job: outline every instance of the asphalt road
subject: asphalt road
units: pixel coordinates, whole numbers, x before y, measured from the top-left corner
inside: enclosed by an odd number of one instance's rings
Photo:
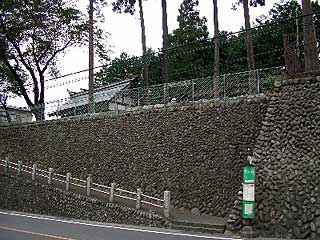
[[[239,240],[239,238],[226,237],[197,234],[191,234],[163,229],[149,228],[141,228],[130,226],[107,224],[76,220],[67,220],[59,218],[37,215],[27,214],[14,212],[0,211],[0,240],[66,240],[201,240],[205,239],[224,240]]]

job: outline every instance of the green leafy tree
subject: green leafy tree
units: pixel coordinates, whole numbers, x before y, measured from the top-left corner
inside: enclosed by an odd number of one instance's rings
[[[110,63],[106,65],[97,73],[96,78],[96,82],[101,85],[103,85],[123,80],[126,78],[137,77],[135,76],[141,75],[143,64],[142,58],[137,56],[131,56],[127,53],[124,52],[120,54],[120,56],[113,59]],[[154,51],[149,48],[146,53],[146,62],[149,66],[150,84],[157,84],[161,83],[161,56]]]
[[[170,34],[169,45],[171,47],[178,46],[191,43],[197,41],[205,40],[208,38],[209,34],[206,24],[208,20],[204,17],[200,17],[200,13],[197,9],[199,2],[198,0],[184,0],[180,6],[179,10],[179,14],[177,19],[179,26],[177,29],[173,30],[172,34]]]
[[[287,1],[283,1],[280,3],[275,3],[267,16],[262,16],[255,20],[257,28],[253,31],[253,39],[255,48],[257,65],[258,68],[263,68],[278,65],[284,65],[283,52],[284,52],[283,39],[285,34],[291,36],[292,45],[296,45],[296,52],[298,56],[302,57],[303,53],[303,39],[302,35],[303,31],[303,20],[301,16],[302,14],[302,9],[300,4],[295,0],[291,0]],[[312,6],[313,8],[313,12],[320,10],[320,6],[318,2],[314,2]],[[315,25],[316,29],[320,29],[320,22],[316,16],[315,21]]]
[[[122,80],[133,75],[140,75],[141,73],[141,66],[142,68],[141,60],[139,57],[133,56],[129,56],[126,52],[122,52],[119,57],[112,60],[108,65],[104,66],[100,72],[96,74],[96,82],[102,85]]]
[[[22,96],[37,120],[43,120],[45,111],[45,77],[49,75],[54,76],[57,72],[57,57],[71,47],[84,45],[88,37],[88,22],[84,14],[70,5],[66,4],[61,0],[3,0],[0,4],[0,63],[6,70],[7,81],[10,80],[10,84],[15,87],[15,92]],[[99,49],[98,53],[106,59],[106,52],[101,43],[96,45]],[[103,31],[95,28],[97,39],[103,39]]]
[[[274,5],[267,15],[262,15],[255,20],[254,27],[252,30],[252,34],[255,57],[255,62],[256,68],[266,68],[271,67],[284,66],[284,60],[283,55],[284,51],[283,46],[283,38],[284,34],[292,34],[294,40],[297,33],[297,26],[298,28],[298,33],[302,34],[302,18],[298,18],[298,23],[296,20],[296,15],[300,16],[302,12],[300,4],[295,0],[289,0],[274,4]],[[245,42],[246,36],[244,31],[239,34],[230,34],[226,32],[222,32],[221,45],[221,72],[226,73],[244,71],[247,69],[246,58],[245,60],[246,52],[246,46]],[[314,2],[313,7],[315,12],[319,4]],[[298,44],[301,44],[302,39],[300,35]],[[316,28],[320,28],[320,24],[316,24]]]
[[[212,72],[213,59],[212,46],[212,44],[208,37],[209,33],[206,24],[207,20],[205,17],[201,17],[198,9],[199,1],[197,0],[184,0],[180,6],[177,20],[180,26],[169,35],[169,61],[170,69],[174,69],[170,72],[171,78],[170,76],[171,81],[174,81],[198,77],[205,73],[210,68]]]
[[[302,14],[301,7],[296,0],[294,0],[279,3],[275,3],[273,7],[269,12],[268,16],[261,16],[256,19],[256,24],[257,28],[253,30],[253,38],[256,55],[257,68],[261,68],[270,67],[277,65],[279,66],[284,65],[283,53],[284,53],[283,39],[285,34],[291,34],[295,40],[297,36],[298,38],[296,43],[298,47],[299,46],[301,38],[298,33],[302,33],[302,19],[300,18],[296,19],[296,16],[300,16]]]
[[[229,32],[223,31],[219,34],[221,35],[221,40],[220,38],[221,44],[221,72],[222,74],[239,72],[246,71],[247,69],[246,52],[245,33],[241,33],[237,35],[228,33]]]

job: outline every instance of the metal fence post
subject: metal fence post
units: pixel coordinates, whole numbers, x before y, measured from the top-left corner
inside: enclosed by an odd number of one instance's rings
[[[73,114],[75,117],[76,113],[76,107],[77,109],[76,104],[74,101],[74,114]]]
[[[66,191],[69,191],[70,189],[70,184],[71,174],[69,171],[66,175]]]
[[[60,100],[58,100],[57,103],[58,106],[57,107],[56,115],[57,119],[59,118],[60,104]]]
[[[52,184],[52,176],[54,169],[53,168],[49,168],[48,182],[49,185]]]
[[[136,208],[137,209],[141,209],[141,197],[142,191],[139,187],[137,190]]]
[[[257,95],[261,94],[260,93],[260,71],[258,68],[256,71],[257,86]]]
[[[137,92],[137,105],[139,108],[140,103],[140,99],[139,88],[137,90],[138,94]]]
[[[192,81],[192,101],[194,104],[195,98],[195,87],[194,84],[195,86],[194,80],[193,78]]]
[[[223,81],[224,95],[224,100],[226,97],[226,76],[224,73],[223,77]]]
[[[170,191],[164,191],[164,217],[166,218],[170,218]]]
[[[32,180],[34,181],[36,178],[36,176],[37,164],[33,164],[32,175]]]
[[[166,84],[164,84],[163,87],[163,104],[166,105]]]
[[[110,193],[109,200],[111,202],[113,202],[114,198],[115,183],[111,183]]]
[[[21,175],[22,163],[22,161],[18,161],[18,167],[17,174],[20,175]]]
[[[90,173],[87,179],[87,189],[86,187],[87,192],[87,196],[90,196],[91,186],[91,184],[92,178]]]
[[[254,95],[255,93],[255,89],[254,89],[256,78],[256,72],[255,70],[251,70],[247,73],[249,74],[248,79],[248,91],[250,91],[246,94],[250,95]]]

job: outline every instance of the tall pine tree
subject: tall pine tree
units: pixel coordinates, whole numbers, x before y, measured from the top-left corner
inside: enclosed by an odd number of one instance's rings
[[[199,10],[195,9],[199,6],[199,0],[184,0],[180,6],[179,10],[179,14],[177,18],[178,24],[179,22],[179,27],[173,31],[171,35],[170,42],[170,46],[174,46],[191,43],[191,42],[203,40],[207,39],[209,35],[208,30],[206,25],[207,21],[206,17],[200,17]]]
[[[206,25],[207,21],[206,17],[201,17],[197,8],[199,4],[199,0],[184,0],[180,6],[177,20],[180,26],[172,32],[169,37],[169,62],[171,71],[170,74],[171,75],[170,79],[174,81],[195,78],[209,74],[205,72],[210,68],[209,59],[212,59],[213,55],[209,48],[211,48],[211,44],[208,39],[209,33]]]

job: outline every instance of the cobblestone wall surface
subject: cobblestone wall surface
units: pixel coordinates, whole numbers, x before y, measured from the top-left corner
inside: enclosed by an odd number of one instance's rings
[[[171,190],[172,204],[181,210],[193,210],[194,213],[224,216],[231,210],[235,197],[241,183],[242,168],[248,155],[251,155],[265,114],[268,101],[267,97],[262,96],[254,98],[239,98],[224,102],[218,101],[181,106],[177,105],[162,109],[149,110],[110,117],[100,116],[90,118],[53,121],[33,124],[0,128],[0,157],[8,156],[13,161],[21,160],[26,164],[38,163],[40,168],[46,168],[53,167],[56,171],[64,174],[69,171],[75,176],[85,179],[89,173],[93,175],[93,181],[99,183],[108,185],[114,182],[124,189],[135,191],[138,187],[142,188],[143,192],[151,196],[162,197],[165,190]]]
[[[268,236],[274,235],[278,237],[320,239],[320,79],[316,77],[306,77],[283,81],[281,85],[278,84],[271,98],[253,155],[257,173],[256,194],[257,203],[256,222],[255,226],[261,235]],[[241,199],[241,192],[229,217],[229,229],[240,229],[243,224],[241,217]]]

